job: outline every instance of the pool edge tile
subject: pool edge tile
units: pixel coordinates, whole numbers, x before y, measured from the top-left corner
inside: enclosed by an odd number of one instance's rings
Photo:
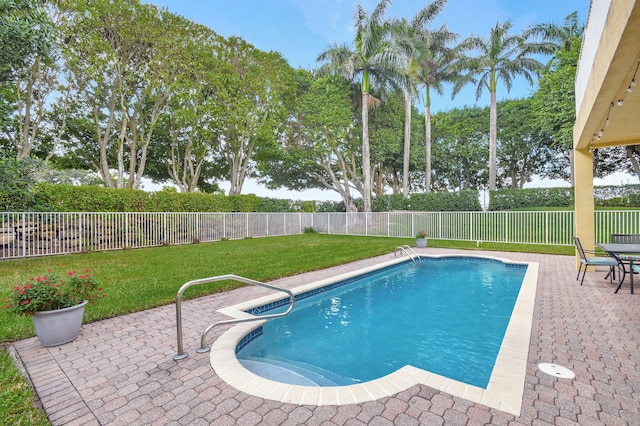
[[[237,389],[250,395],[282,402],[290,402],[306,405],[335,405],[361,403],[391,396],[418,384],[422,384],[458,397],[515,415],[520,414],[524,390],[527,362],[539,268],[539,264],[535,262],[516,262],[488,256],[471,256],[467,257],[481,257],[509,263],[527,266],[527,271],[503,340],[487,389],[478,388],[413,366],[405,366],[382,378],[354,385],[335,387],[321,387],[289,385],[262,378],[246,370],[235,357],[235,347],[250,332],[258,328],[261,321],[239,324],[226,331],[213,343],[210,356],[210,363],[220,378]],[[295,288],[294,293],[316,289],[339,280],[359,275],[407,260],[400,258],[333,277]],[[217,311],[236,318],[246,318],[249,314],[237,308],[251,309],[257,301],[273,302],[274,297],[263,297]],[[513,392],[515,381],[520,391]],[[445,255],[429,257],[452,257]]]

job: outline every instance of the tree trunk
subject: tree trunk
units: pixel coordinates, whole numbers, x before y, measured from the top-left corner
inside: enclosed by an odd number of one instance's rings
[[[368,114],[369,94],[363,91],[362,96],[362,144],[363,192],[363,208],[364,212],[371,212],[371,176],[369,136],[368,121]]]
[[[425,182],[425,192],[431,192],[431,161],[432,163],[431,154],[431,124],[430,109],[430,105],[425,106],[425,143],[426,159]]]
[[[409,195],[409,177],[410,155],[411,120],[411,94],[408,90],[404,90],[404,104],[405,112],[404,135],[403,169],[403,196],[406,200]]]
[[[489,162],[489,190],[494,190],[496,187],[496,172],[497,134],[497,112],[496,93],[491,91],[490,118]]]
[[[637,145],[633,145],[631,146],[627,146],[626,149],[626,153],[627,157],[630,161],[633,169],[636,174],[636,175],[640,180],[640,166],[634,155],[634,151],[636,151]]]

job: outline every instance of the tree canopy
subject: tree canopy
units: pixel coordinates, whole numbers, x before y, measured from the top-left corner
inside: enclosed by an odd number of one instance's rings
[[[413,18],[390,19],[385,15],[391,0],[382,0],[370,11],[356,5],[353,43],[332,46],[318,55],[318,70],[294,70],[279,52],[261,50],[239,37],[222,37],[212,29],[141,0],[113,0],[109,2],[12,0],[0,0],[0,157],[9,170],[31,171],[35,168],[17,164],[39,158],[48,169],[84,170],[82,180],[98,175],[106,188],[140,188],[144,178],[174,184],[181,192],[217,191],[226,180],[229,194],[240,194],[250,177],[269,187],[299,190],[318,188],[338,193],[349,211],[371,210],[370,196],[436,190],[456,191],[484,187],[491,179],[490,155],[495,149],[495,185],[521,187],[535,175],[567,178],[574,108],[571,88],[582,33],[571,14],[563,26],[541,24],[512,35],[510,23],[496,24],[488,39],[474,38],[455,44],[458,37],[445,26],[430,28],[436,15],[446,6],[446,0],[436,0],[419,9]],[[466,107],[431,114],[431,91],[455,94],[463,84],[475,82],[478,95],[486,88],[492,93],[492,105],[502,110],[493,117],[492,108]],[[494,102],[495,88],[501,79],[507,89],[518,74],[532,82],[542,65],[530,56],[554,44],[555,55],[544,70],[533,99]],[[620,168],[620,158],[637,159],[637,150],[596,152],[597,175]],[[75,172],[36,174],[29,178],[59,181],[61,176],[81,176]],[[417,110],[421,85],[424,89],[424,126],[421,130],[422,113]]]

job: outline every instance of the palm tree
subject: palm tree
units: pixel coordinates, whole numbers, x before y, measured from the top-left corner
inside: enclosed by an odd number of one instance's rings
[[[533,43],[528,40],[536,33],[530,29],[518,35],[513,35],[509,33],[512,27],[511,21],[507,21],[502,24],[498,22],[491,30],[488,38],[484,39],[477,36],[470,37],[463,43],[464,47],[477,51],[479,56],[460,58],[458,62],[459,69],[468,71],[475,76],[480,76],[476,81],[476,99],[478,99],[486,87],[489,91],[491,96],[490,107],[490,125],[489,186],[489,190],[496,189],[497,116],[496,95],[498,81],[502,82],[509,93],[512,86],[512,81],[516,76],[521,75],[532,85],[534,84],[533,77],[544,67],[542,63],[529,55],[553,52],[550,43]],[[465,82],[454,86],[453,95],[457,94]]]
[[[575,11],[566,16],[562,25],[557,25],[553,23],[538,24],[530,27],[529,32],[533,35],[541,35],[545,41],[549,41],[555,44],[557,50],[567,51],[571,49],[574,42],[582,38],[584,31],[584,25],[581,25],[578,20],[578,12]]]
[[[416,87],[419,80],[420,60],[430,49],[434,35],[427,27],[442,10],[447,0],[435,0],[422,9],[409,21],[404,18],[394,20],[392,24],[394,40],[404,52],[405,58],[405,71],[409,78],[406,85],[402,86],[404,98],[405,119],[404,126],[403,176],[403,195],[406,199],[409,194],[409,180],[410,144],[412,99],[416,91]]]
[[[564,52],[568,52],[581,42],[584,32],[584,26],[579,23],[577,10],[566,16],[562,25],[557,25],[553,23],[538,24],[530,27],[530,32],[536,35],[542,36],[543,40],[555,44],[556,51]],[[574,180],[573,153],[572,141],[568,137],[564,147],[569,154],[570,168],[570,181],[573,186]],[[569,106],[574,108],[574,103]]]
[[[443,95],[443,83],[450,83],[456,85],[460,85],[474,80],[470,76],[461,74],[453,65],[454,61],[464,53],[465,48],[462,44],[450,48],[449,45],[457,40],[457,34],[449,32],[444,26],[432,34],[432,39],[428,48],[423,51],[419,61],[419,79],[425,90],[425,154],[426,158],[425,179],[425,192],[431,192],[431,166],[432,162],[431,153],[432,142],[431,137],[431,89],[435,90],[438,94]]]
[[[346,45],[333,45],[327,50],[319,55],[317,61],[326,63],[320,67],[320,72],[337,72],[349,79],[361,78],[362,106],[362,144],[363,208],[365,212],[371,212],[371,166],[368,121],[368,110],[380,102],[369,94],[371,83],[378,82],[382,83],[392,80],[399,82],[406,82],[407,78],[404,72],[402,52],[389,40],[390,26],[389,21],[384,21],[384,13],[391,0],[381,0],[370,15],[358,4],[355,15],[355,36],[353,49]]]

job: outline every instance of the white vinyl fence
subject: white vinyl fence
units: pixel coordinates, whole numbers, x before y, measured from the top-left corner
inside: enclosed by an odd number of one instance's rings
[[[429,237],[434,239],[560,245],[572,245],[575,232],[573,211],[525,211],[521,212],[394,212],[370,213],[102,213],[0,213],[0,259],[146,247],[260,237],[300,234],[309,227],[320,233],[411,238],[420,230],[426,231]],[[611,233],[640,233],[640,211],[596,211],[596,239],[600,242],[608,241]]]

